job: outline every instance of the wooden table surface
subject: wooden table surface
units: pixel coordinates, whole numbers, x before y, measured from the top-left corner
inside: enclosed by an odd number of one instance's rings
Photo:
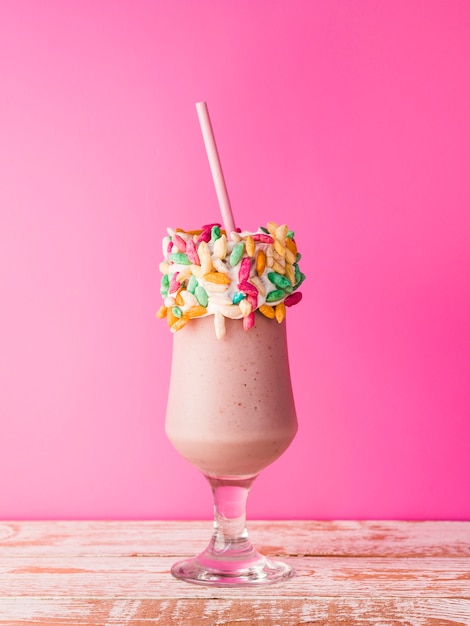
[[[420,625],[431,626],[470,625],[470,522],[282,522],[249,522],[251,540],[262,553],[283,558],[295,568],[295,578],[281,584],[252,588],[227,589],[193,585],[174,579],[168,571],[175,560],[204,549],[212,530],[210,522],[187,522],[50,521],[46,522],[0,522],[0,625],[143,626],[157,624],[214,626],[219,624],[266,625],[329,624]]]

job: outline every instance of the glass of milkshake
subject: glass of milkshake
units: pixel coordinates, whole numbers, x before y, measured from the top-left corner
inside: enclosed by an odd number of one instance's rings
[[[163,305],[156,315],[166,319],[174,334],[171,376],[166,418],[166,433],[176,450],[203,473],[210,483],[214,498],[214,532],[208,547],[198,556],[175,564],[172,569],[173,576],[196,583],[229,586],[277,582],[292,575],[290,567],[284,563],[271,561],[257,552],[249,541],[246,528],[246,498],[255,477],[286,450],[296,434],[297,422],[290,378],[286,336],[285,309],[302,299],[298,289],[304,278],[298,267],[299,258],[293,234],[286,226],[272,223],[253,232],[233,232],[228,240],[219,224],[208,225],[197,231],[170,230],[163,243],[164,260],[161,264]]]
[[[196,106],[224,226],[214,223],[193,231],[169,228],[163,244],[161,293],[164,301],[156,316],[166,319],[174,337],[171,376],[166,418],[166,433],[176,450],[203,473],[211,485],[214,498],[214,532],[208,547],[198,556],[176,563],[171,570],[176,578],[205,585],[234,586],[273,583],[290,577],[293,571],[287,564],[270,560],[257,552],[249,541],[246,526],[246,500],[251,485],[258,474],[286,450],[297,432],[297,421],[290,379],[286,335],[286,308],[298,303],[303,298],[299,288],[305,278],[299,268],[300,257],[293,233],[286,224],[271,222],[255,231],[236,230],[206,103],[200,101]]]

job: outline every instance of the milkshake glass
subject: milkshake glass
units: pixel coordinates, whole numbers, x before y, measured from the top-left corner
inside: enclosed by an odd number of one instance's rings
[[[299,258],[293,232],[270,221],[268,228],[232,233],[229,241],[218,224],[211,224],[197,231],[170,230],[163,242],[162,291],[164,304],[156,315],[166,319],[174,335],[171,375],[165,426],[167,436],[177,451],[204,474],[211,486],[214,498],[214,532],[208,547],[198,556],[175,564],[172,569],[173,576],[192,582],[225,586],[265,584],[288,578],[292,572],[288,565],[266,559],[254,549],[248,538],[246,527],[246,499],[253,480],[267,466],[276,460],[289,446],[298,429],[290,376],[286,334],[286,308],[300,301],[302,295],[297,290],[305,277],[298,268]]]

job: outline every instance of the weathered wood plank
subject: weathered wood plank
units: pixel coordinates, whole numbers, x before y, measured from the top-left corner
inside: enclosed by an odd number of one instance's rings
[[[294,578],[278,585],[237,589],[218,589],[188,584],[172,578],[170,570],[174,557],[147,557],[92,556],[73,559],[66,557],[6,557],[0,560],[0,596],[96,597],[107,598],[111,597],[134,598],[138,597],[179,598],[292,598],[315,596],[336,597],[415,597],[420,596],[470,599],[470,561],[466,558],[379,558],[367,559],[355,557],[300,557],[285,559],[297,570]]]
[[[319,556],[338,556],[455,557],[470,556],[470,522],[394,522],[386,521],[358,522],[350,521],[328,522],[250,521],[249,526],[250,536],[254,544],[265,554]],[[185,556],[202,550],[208,542],[211,532],[211,522],[119,521],[50,521],[46,522],[0,522],[0,546],[1,554],[44,555],[59,554],[74,556],[95,554]]]
[[[154,624],[161,626],[176,626],[183,623],[192,626],[248,626],[296,626],[302,624],[321,626],[333,625],[351,626],[355,624],[389,626],[468,626],[470,622],[470,602],[466,600],[442,598],[329,598],[313,596],[309,598],[299,598],[280,603],[275,599],[214,599],[204,600],[195,598],[162,600],[153,598],[121,599],[31,598],[0,599],[0,626],[150,626]]]
[[[470,626],[470,522],[257,522],[249,523],[252,540],[266,554],[279,554],[296,568],[297,576],[283,584],[258,588],[226,589],[195,586],[172,579],[169,570],[175,560],[203,549],[211,532],[211,522],[0,522],[0,626],[147,626],[151,624],[234,625],[360,624],[439,626]]]

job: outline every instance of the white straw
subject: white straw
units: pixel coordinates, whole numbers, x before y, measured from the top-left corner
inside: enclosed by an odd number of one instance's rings
[[[228,236],[231,232],[235,231],[235,225],[219,157],[211,124],[206,102],[203,101],[196,103],[196,107],[205,146],[212,175],[224,227]]]

